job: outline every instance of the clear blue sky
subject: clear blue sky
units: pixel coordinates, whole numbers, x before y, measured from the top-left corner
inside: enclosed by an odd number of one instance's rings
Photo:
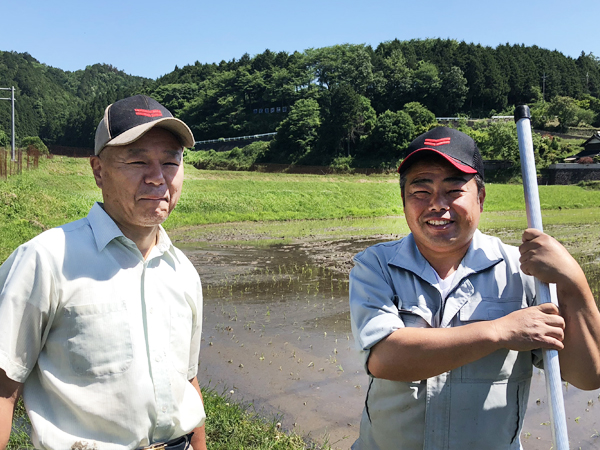
[[[246,52],[253,56],[266,50],[290,52],[344,43],[377,45],[381,42],[397,39],[449,38],[494,47],[504,43],[534,45],[576,57],[583,51],[600,57],[600,0],[535,0],[511,2],[506,1],[442,0],[417,1],[395,0],[276,0],[103,0],[0,0],[2,23],[0,27],[0,50],[27,52],[43,63],[66,70],[74,71],[95,63],[111,64],[129,74],[155,78],[172,71],[176,65],[181,67],[196,62],[209,63],[238,58]]]

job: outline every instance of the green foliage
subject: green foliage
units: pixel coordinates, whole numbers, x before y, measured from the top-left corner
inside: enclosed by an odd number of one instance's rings
[[[4,148],[10,147],[11,143],[11,139],[9,135],[5,133],[1,128],[0,130],[0,147],[6,147]]]
[[[550,107],[549,103],[543,102],[539,102],[530,106],[531,120],[532,127],[535,129],[546,129],[547,125],[550,120],[550,113],[549,109]]]
[[[572,98],[564,96],[556,96],[550,103],[548,113],[557,117],[559,122],[560,129],[565,132],[568,127],[572,127],[589,125],[594,122],[595,116],[594,112],[582,108],[577,101]]]
[[[264,141],[256,141],[242,148],[235,147],[229,151],[217,152],[213,150],[203,151],[196,151],[186,150],[184,153],[184,161],[192,165],[198,169],[208,169],[212,170],[216,169],[225,170],[250,170],[253,165],[267,154],[269,150],[270,142]]]
[[[290,113],[281,123],[277,129],[277,135],[271,147],[273,155],[273,162],[285,162],[296,163],[301,162],[305,156],[315,149],[318,139],[318,134],[321,123],[320,110],[318,102],[313,99],[300,99],[294,105]]]
[[[476,141],[484,159],[506,160],[515,163],[520,162],[518,141],[515,122],[495,122],[485,129],[484,138]]]
[[[28,53],[6,52],[0,51],[0,77],[3,81],[4,86],[15,86],[15,121],[17,136],[38,136],[45,142],[51,144],[73,145],[91,147],[95,128],[105,108],[109,103],[143,89],[149,80],[128,75],[109,65],[96,64],[74,72],[67,72],[41,64]],[[11,122],[10,105],[5,101],[0,107],[0,129],[9,130]]]
[[[349,157],[360,141],[360,137],[369,133],[375,124],[376,114],[367,98],[359,94],[348,84],[342,84],[331,91],[324,99],[326,112],[323,119],[320,136],[320,153],[321,161],[326,163],[343,152]]]
[[[353,156],[338,156],[331,161],[330,167],[335,170],[336,173],[352,173],[353,171],[352,167],[353,167]]]
[[[426,108],[419,102],[411,102],[404,105],[402,109],[405,112],[410,116],[415,127],[413,134],[415,137],[429,130],[432,126],[437,123],[435,116],[431,111]]]
[[[45,155],[49,154],[49,150],[42,140],[37,136],[28,136],[21,139],[21,147],[27,148],[32,147],[38,150],[41,154]]]
[[[599,190],[600,192],[600,181],[580,181],[577,185],[577,186],[590,190]]]
[[[398,160],[402,157],[402,153],[411,141],[415,132],[415,128],[413,121],[408,113],[404,111],[393,112],[387,110],[378,117],[373,131],[365,143],[361,156],[369,162],[375,162],[375,166],[379,165],[383,162],[389,162],[391,166],[396,166]]]
[[[129,95],[143,93],[153,96],[189,125],[198,140],[259,134],[278,130],[278,136],[269,154],[262,157],[264,161],[287,163],[328,165],[341,154],[355,156],[354,163],[366,164],[364,153],[379,116],[388,111],[406,111],[411,116],[416,134],[433,126],[430,118],[423,120],[411,109],[416,101],[435,116],[488,117],[496,111],[508,111],[517,103],[532,103],[532,121],[536,129],[555,130],[557,115],[561,131],[570,126],[600,125],[600,65],[595,55],[582,53],[578,58],[570,58],[558,52],[520,45],[501,45],[494,48],[447,39],[393,40],[376,46],[344,44],[290,53],[266,51],[252,57],[246,53],[238,59],[208,64],[195,63],[179,68],[155,81],[130,76],[109,65],[96,64],[79,71],[67,72],[41,64],[27,53],[0,52],[0,75],[7,84],[17,87],[17,133],[21,136],[39,136],[45,143],[91,147],[95,128],[108,104]],[[0,107],[0,129],[7,130],[10,125],[10,108]],[[501,154],[501,150],[495,146],[492,153]],[[391,162],[373,160],[374,164]]]
[[[312,71],[319,84],[329,89],[333,89],[344,84],[351,86],[353,90],[359,94],[364,95],[373,79],[372,66],[372,62],[367,48],[363,45],[342,44],[316,49],[309,49],[305,51],[310,71]]]

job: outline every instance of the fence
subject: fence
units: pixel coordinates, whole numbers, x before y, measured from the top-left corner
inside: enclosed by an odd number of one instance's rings
[[[6,179],[10,176],[15,175],[20,175],[23,169],[24,155],[25,153],[25,163],[26,161],[25,169],[28,170],[38,167],[40,151],[30,146],[27,150],[21,149],[17,149],[15,152],[15,161],[11,161],[11,152],[4,148],[0,148],[0,179]]]
[[[267,133],[259,134],[244,136],[232,137],[215,139],[196,141],[195,144],[219,143],[223,143],[231,141],[245,140],[254,139],[258,139],[270,136],[274,136],[278,133],[274,132],[270,132],[272,133]]]
[[[599,132],[600,132],[597,128],[589,128],[573,127],[569,127],[566,132],[568,134],[574,136],[579,136],[584,138],[588,138]]]

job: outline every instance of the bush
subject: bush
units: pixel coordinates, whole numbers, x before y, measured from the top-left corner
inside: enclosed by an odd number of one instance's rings
[[[338,156],[332,160],[330,166],[335,172],[340,173],[353,173],[352,163],[353,165],[353,156]]]
[[[47,147],[39,137],[35,136],[24,137],[21,141],[21,146],[27,148],[32,147],[38,150],[40,154],[47,155],[50,153]]]
[[[217,170],[249,170],[259,160],[263,157],[269,148],[270,142],[264,141],[256,141],[246,146],[241,149],[236,147],[229,151],[217,152],[215,150],[201,151],[192,151],[186,150],[184,153],[184,161],[192,165],[198,169]]]

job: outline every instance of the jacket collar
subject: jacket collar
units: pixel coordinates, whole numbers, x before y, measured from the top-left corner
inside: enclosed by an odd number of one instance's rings
[[[491,245],[490,237],[483,234],[478,230],[476,230],[470,245],[457,270],[455,276],[457,282],[471,274],[481,272],[497,264],[504,259],[497,245]],[[411,233],[401,241],[396,254],[389,260],[388,264],[412,272],[416,275],[433,286],[437,282],[428,262],[420,252]]]

